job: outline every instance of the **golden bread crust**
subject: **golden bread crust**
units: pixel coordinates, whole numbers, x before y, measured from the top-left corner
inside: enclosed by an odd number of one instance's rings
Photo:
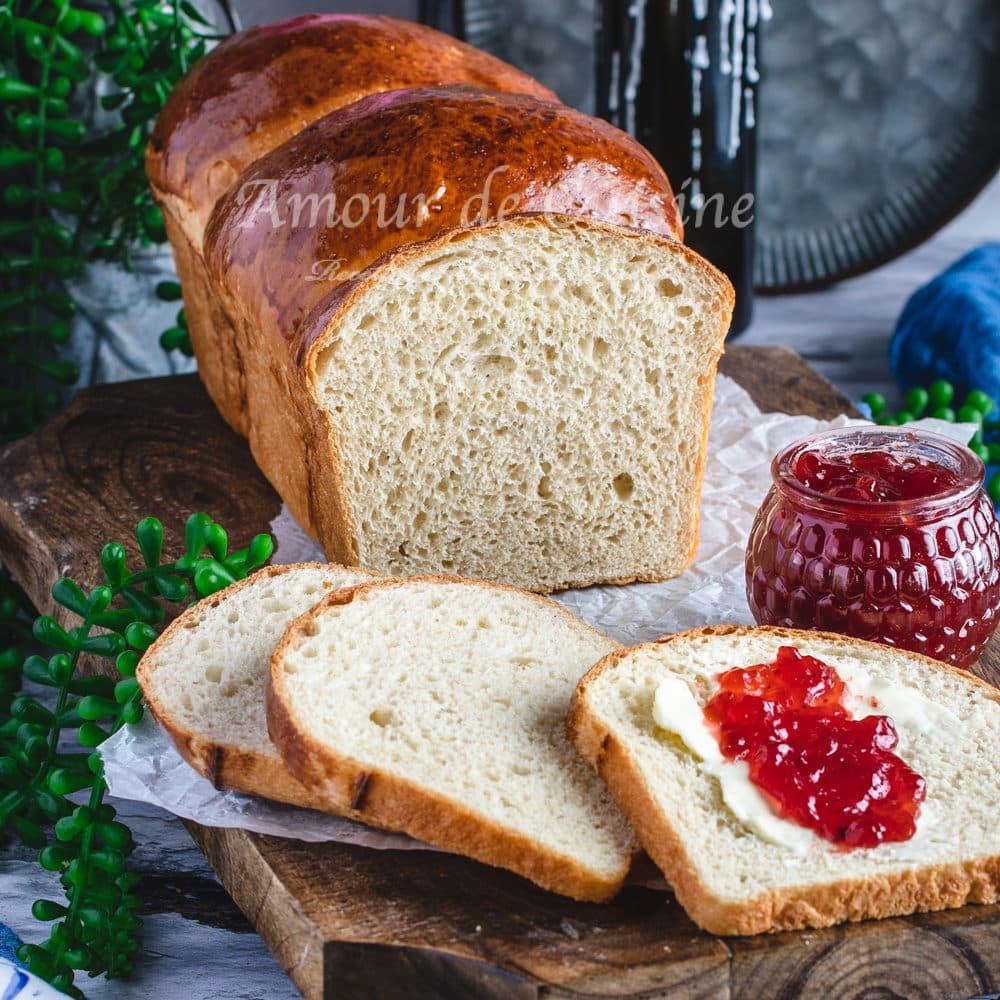
[[[186,200],[203,228],[215,203],[251,163],[289,139],[318,118],[373,93],[406,87],[466,84],[492,90],[530,94],[546,100],[558,100],[552,92],[513,66],[429,27],[385,16],[310,14],[256,27],[229,37],[198,62],[173,91],[159,117],[147,151],[147,172],[156,189]]]

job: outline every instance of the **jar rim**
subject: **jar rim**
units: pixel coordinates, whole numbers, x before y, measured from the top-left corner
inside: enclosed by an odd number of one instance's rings
[[[865,517],[879,516],[894,517],[925,511],[933,514],[972,499],[982,487],[985,477],[985,467],[981,459],[965,445],[947,436],[924,429],[875,425],[850,425],[812,434],[794,441],[779,451],[771,463],[772,480],[778,490],[810,505],[846,515],[864,513]],[[874,450],[903,442],[917,446],[926,458],[950,469],[958,478],[957,484],[931,496],[887,501],[875,501],[833,497],[807,486],[793,475],[792,469],[799,456],[831,442],[858,450]]]

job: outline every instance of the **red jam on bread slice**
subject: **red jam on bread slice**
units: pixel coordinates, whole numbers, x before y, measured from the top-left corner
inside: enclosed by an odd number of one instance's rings
[[[899,740],[892,719],[877,714],[853,719],[845,704],[846,686],[834,668],[816,658],[800,654],[794,646],[782,646],[771,663],[729,670],[719,676],[719,689],[704,708],[704,717],[725,758],[747,762],[750,779],[767,797],[776,813],[843,847],[872,847],[883,843],[908,840],[915,834],[919,808],[925,797],[925,780],[893,752]]]

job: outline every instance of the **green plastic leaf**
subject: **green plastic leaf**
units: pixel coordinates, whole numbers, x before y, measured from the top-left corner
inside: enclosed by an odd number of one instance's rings
[[[21,80],[9,77],[1,77],[0,82],[0,101],[10,101],[34,98],[40,93],[38,87]]]
[[[125,631],[125,638],[129,645],[134,649],[144,651],[156,640],[157,636],[155,629],[144,623],[136,622],[129,625]]]
[[[78,739],[81,745],[85,747],[95,747],[101,744],[108,737],[109,733],[104,730],[94,722],[87,722],[82,725],[78,731]]]
[[[58,768],[51,772],[48,778],[48,787],[54,793],[60,795],[69,795],[89,787],[93,784],[93,776],[85,772],[78,772],[65,768]]]
[[[78,912],[78,915],[82,924],[87,927],[96,929],[102,926],[104,922],[104,914],[98,909],[91,907],[81,907]]]
[[[224,528],[218,524],[213,522],[205,527],[205,543],[212,555],[217,560],[221,560],[225,558],[228,548],[228,537]]]
[[[90,602],[80,586],[75,581],[68,577],[63,577],[54,584],[51,589],[52,596],[55,601],[73,612],[82,618],[86,617],[90,609]]]
[[[59,653],[51,657],[48,662],[48,666],[49,672],[54,682],[61,685],[66,684],[71,678],[73,671],[73,664],[71,658],[64,653]]]
[[[39,809],[48,820],[56,820],[65,814],[68,808],[65,800],[45,788],[35,790],[34,799]]]
[[[190,336],[189,332],[186,328],[178,326],[174,326],[162,332],[159,339],[160,346],[166,351],[177,350],[185,351],[186,348],[190,346]]]
[[[14,148],[0,149],[0,170],[8,170],[13,168],[26,166],[30,164],[34,161],[35,156],[33,151]]]
[[[52,844],[45,847],[40,851],[39,858],[39,863],[42,868],[48,871],[57,871],[61,869],[70,856],[68,851],[60,844]]]
[[[54,832],[57,839],[64,843],[71,841],[77,838],[86,824],[81,822],[77,816],[76,811],[68,816],[62,818],[56,821],[54,825]]]
[[[80,641],[79,646],[81,651],[109,658],[114,658],[125,649],[125,639],[117,633],[110,632],[88,636]]]
[[[109,677],[101,675],[74,678],[68,686],[70,691],[74,694],[83,695],[96,695],[100,697],[109,697],[113,696],[114,681]]]
[[[273,554],[274,548],[274,542],[272,536],[262,532],[253,538],[248,548],[245,563],[247,570],[259,568],[268,562]]]
[[[23,694],[13,700],[10,707],[12,717],[23,722],[33,723],[41,725],[50,726],[55,720],[53,713],[46,708],[34,698],[29,695]]]
[[[115,542],[111,542],[104,546],[101,552],[100,559],[109,586],[118,587],[124,579],[126,574],[126,550],[122,544]]]
[[[130,608],[114,608],[92,615],[92,620],[95,626],[121,632],[131,623],[136,620],[136,613]]]
[[[109,606],[113,596],[113,592],[111,588],[106,586],[99,586],[92,589],[87,599],[88,603],[88,614],[93,615],[103,613]]]
[[[167,573],[157,573],[154,578],[157,589],[164,598],[173,602],[178,602],[186,600],[190,592],[186,580],[177,574]]]
[[[134,725],[142,719],[144,712],[141,699],[137,698],[123,705],[121,714],[124,722],[129,725]]]
[[[217,592],[235,582],[235,578],[224,566],[214,559],[204,558],[197,563],[194,574],[195,586],[200,596],[204,597]]]
[[[149,623],[158,622],[164,617],[163,611],[155,601],[133,588],[127,588],[121,593],[124,599],[142,621]]]
[[[38,617],[34,622],[32,631],[35,638],[40,642],[67,652],[77,652],[77,641],[71,636],[51,617],[43,615]]]
[[[181,285],[175,281],[161,281],[156,286],[155,292],[158,298],[168,302],[181,300],[182,295]]]
[[[112,875],[116,875],[124,871],[125,863],[124,858],[121,852],[111,849],[103,849],[91,852],[91,861],[99,868],[106,873]]]
[[[86,34],[96,37],[103,35],[106,31],[107,25],[103,17],[98,12],[78,10],[80,27]]]
[[[49,686],[54,682],[49,668],[49,663],[42,657],[35,653],[24,660],[22,669],[24,677],[37,684]]]
[[[67,907],[54,901],[39,899],[34,902],[31,909],[32,914],[36,920],[46,922],[60,918],[66,915],[68,911]]]
[[[110,717],[117,716],[119,707],[116,701],[93,695],[88,695],[81,699],[77,707],[77,711],[81,718],[91,722],[98,721]]]
[[[140,658],[139,653],[133,650],[127,650],[120,654],[116,660],[116,667],[120,674],[127,677],[131,677],[135,675],[136,670]]]
[[[125,824],[118,822],[101,822],[96,825],[96,831],[102,843],[111,849],[121,852],[129,852],[133,845],[133,838],[130,830]]]
[[[164,532],[162,523],[156,517],[145,517],[137,524],[136,535],[142,555],[147,567],[154,568],[160,565]]]
[[[141,694],[138,682],[134,677],[129,677],[121,681],[116,684],[114,693],[115,701],[120,705]]]
[[[185,544],[188,555],[195,558],[201,556],[205,546],[205,531],[212,522],[207,514],[200,512],[191,515],[187,520],[185,527]]]

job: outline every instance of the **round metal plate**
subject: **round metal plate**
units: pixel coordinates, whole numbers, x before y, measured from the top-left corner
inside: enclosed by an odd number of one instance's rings
[[[995,0],[849,0],[773,0],[774,16],[764,31],[760,98],[755,285],[762,290],[798,289],[832,281],[873,268],[921,242],[960,211],[994,174],[1000,162],[1000,4]]]

